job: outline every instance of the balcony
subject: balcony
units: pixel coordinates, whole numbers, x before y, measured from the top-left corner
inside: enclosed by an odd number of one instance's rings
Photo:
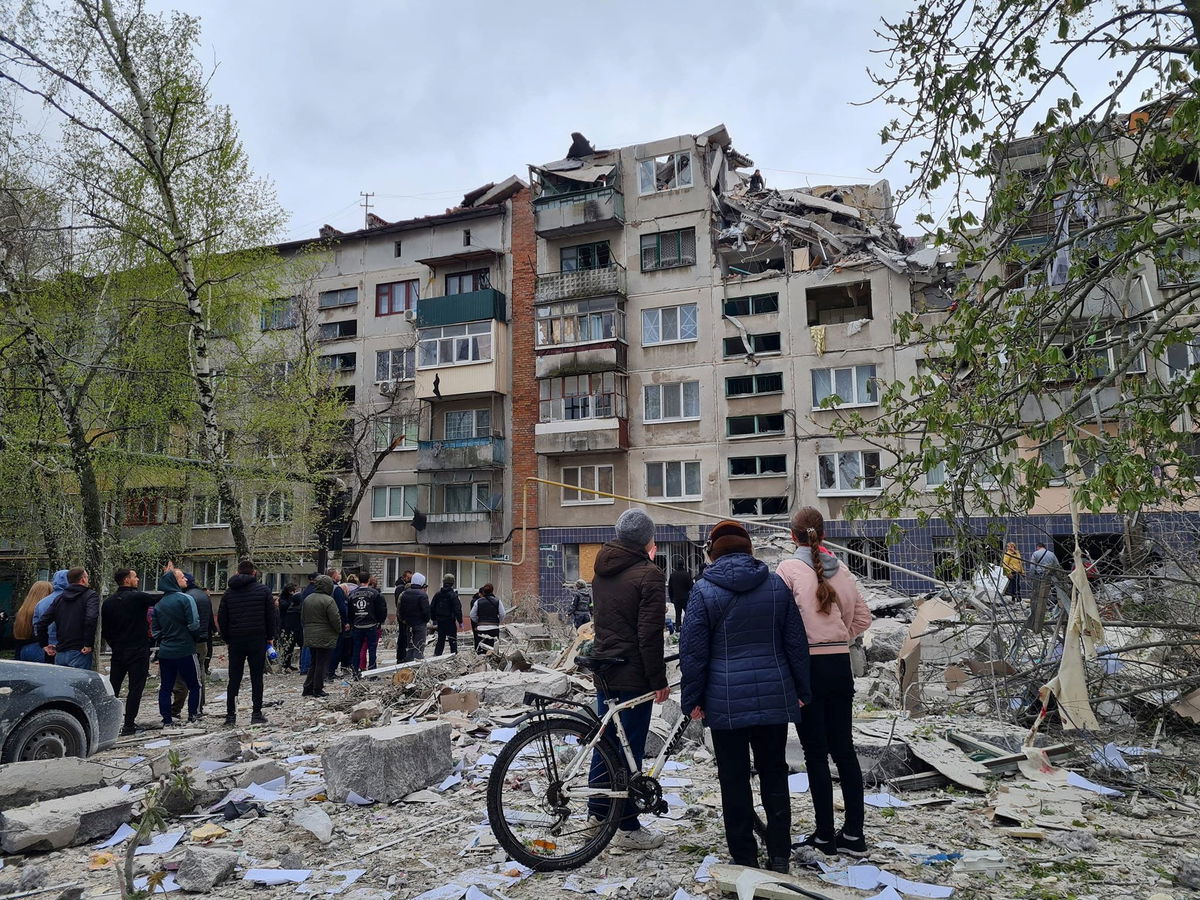
[[[421,298],[418,302],[417,323],[418,328],[460,324],[491,319],[506,321],[505,293],[493,288],[486,288],[480,290],[440,297]]]
[[[615,340],[606,343],[573,348],[552,346],[538,348],[535,373],[538,379],[613,371],[625,373],[627,366],[627,348],[624,342]]]
[[[626,275],[624,267],[616,264],[602,268],[584,269],[568,272],[543,273],[537,276],[535,303],[544,303],[567,300],[614,295],[626,296]]]
[[[455,544],[470,545],[497,543],[503,540],[502,514],[498,512],[469,512],[467,513],[453,513],[431,514],[427,516],[425,528],[420,532],[420,541],[428,545],[451,545]]]
[[[456,470],[502,468],[507,461],[507,443],[502,437],[478,437],[462,439],[437,441],[418,441],[417,471],[431,472]]]
[[[534,201],[535,231],[541,237],[550,239],[564,237],[620,227],[624,224],[624,210],[623,195],[613,187],[605,187],[548,196],[543,194]]]
[[[613,417],[540,423],[535,426],[535,452],[541,455],[564,455],[576,453],[621,452],[628,450],[629,444],[627,420]]]
[[[432,402],[491,394],[507,394],[509,390],[508,358],[506,354],[502,359],[418,369],[414,381],[414,397]]]

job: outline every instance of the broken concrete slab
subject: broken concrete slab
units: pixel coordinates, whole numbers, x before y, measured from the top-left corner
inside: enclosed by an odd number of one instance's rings
[[[383,713],[383,709],[378,700],[371,699],[361,702],[350,709],[350,721],[355,723],[366,720],[372,720],[380,718]]]
[[[103,766],[74,757],[13,762],[0,766],[0,810],[5,810],[105,787],[106,776],[110,771]],[[115,775],[117,770],[113,769],[110,774]]]
[[[327,748],[322,755],[328,797],[344,800],[350,791],[383,802],[390,802],[439,782],[454,769],[451,754],[451,726],[443,721],[406,725],[394,725],[369,729],[346,736]]]
[[[239,858],[236,852],[218,849],[201,848],[189,846],[187,849],[176,873],[176,881],[185,891],[206,893],[210,891],[217,885],[229,878],[233,873]]]
[[[169,748],[177,751],[181,757],[197,762],[206,760],[218,762],[231,761],[239,758],[241,753],[241,744],[236,732],[222,731],[182,740]]]
[[[228,789],[248,787],[251,783],[264,784],[281,777],[287,778],[288,770],[275,761],[270,759],[260,759],[247,762],[234,764],[209,774],[208,783]]]
[[[899,657],[900,651],[908,635],[909,624],[894,618],[880,618],[873,621],[863,637],[867,660],[876,663],[893,661]]]
[[[106,837],[131,818],[133,804],[141,795],[112,787],[98,789],[0,812],[0,849],[7,853],[42,852],[82,844],[100,837]]]
[[[457,692],[472,691],[479,693],[481,704],[498,708],[523,707],[525,694],[529,692],[555,697],[565,696],[569,692],[570,684],[566,675],[560,672],[541,671],[534,669],[527,672],[507,672],[483,671],[452,679],[447,685]]]

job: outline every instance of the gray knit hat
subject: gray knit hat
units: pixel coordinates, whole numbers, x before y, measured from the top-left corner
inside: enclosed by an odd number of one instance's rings
[[[631,508],[622,513],[615,525],[616,538],[643,548],[655,538],[655,525],[652,519],[643,510],[636,508]]]
[[[450,573],[445,573],[443,577],[443,583],[449,585],[453,585],[456,581],[455,575]]]

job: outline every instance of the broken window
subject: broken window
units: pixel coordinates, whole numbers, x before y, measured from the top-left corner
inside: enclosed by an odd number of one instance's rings
[[[772,333],[754,334],[747,334],[744,341],[741,336],[725,338],[723,344],[723,354],[726,358],[747,355],[748,352],[758,355],[781,352],[781,335],[777,332]],[[745,341],[748,341],[751,349],[747,351]]]
[[[813,288],[806,290],[808,325],[813,326],[847,323],[872,318],[872,308],[871,285],[869,281]]]
[[[785,515],[787,511],[787,497],[764,497],[762,498],[736,498],[731,500],[731,516],[768,516]]]
[[[573,301],[537,307],[537,346],[548,346],[625,338],[625,321],[624,304],[612,297]]]
[[[605,268],[611,265],[609,241],[605,240],[567,247],[560,248],[560,272],[568,272]]]
[[[731,377],[726,379],[726,397],[750,396],[760,394],[782,393],[783,389],[783,378],[782,373],[762,373],[752,375]]]
[[[782,434],[784,430],[784,414],[761,414],[727,417],[727,433],[729,437],[737,437],[772,434]]]
[[[642,235],[640,239],[640,248],[641,270],[645,272],[692,265],[696,262],[695,230],[691,228]]]
[[[847,538],[845,544],[847,548],[872,558],[866,558],[849,553],[846,556],[847,565],[851,572],[858,577],[881,581],[890,581],[890,570],[884,563],[889,561],[888,545],[882,538]]]
[[[816,369],[812,370],[813,408],[820,408],[829,400],[828,408],[873,405],[878,404],[878,392],[876,378],[876,366],[872,364],[848,367]]]
[[[601,418],[626,418],[626,376],[613,372],[607,372],[543,379],[539,382],[540,400],[540,422],[568,421]]]
[[[744,316],[779,312],[779,301],[777,292],[743,297],[726,299],[723,306],[723,313],[727,316]]]
[[[490,277],[488,269],[480,269],[459,273],[445,275],[445,295],[449,296],[483,290],[490,288]]]
[[[692,186],[692,160],[690,151],[680,151],[671,154],[638,161],[639,193],[643,195]]]
[[[818,455],[819,493],[828,494],[844,493],[849,494],[878,491],[882,487],[880,471],[880,453],[876,451],[859,451],[855,450]]]
[[[357,320],[342,320],[323,323],[318,327],[318,341],[329,341],[357,336]]]
[[[733,457],[729,459],[729,471],[730,477],[758,477],[786,475],[786,456],[782,454],[765,455],[742,457]]]
[[[298,297],[288,297],[270,300],[263,304],[260,316],[260,330],[265,331],[272,330],[289,329],[297,326]]]
[[[320,292],[318,296],[318,308],[325,309],[355,305],[358,299],[358,287],[347,288]]]
[[[321,371],[328,372],[345,372],[354,371],[356,367],[356,353],[352,352],[342,353],[318,357],[318,367]]]

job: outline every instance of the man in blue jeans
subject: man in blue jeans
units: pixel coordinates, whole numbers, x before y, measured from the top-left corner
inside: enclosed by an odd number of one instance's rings
[[[83,567],[75,567],[67,571],[67,586],[53,602],[37,626],[37,635],[46,655],[56,664],[85,669],[93,669],[95,639],[99,618],[100,598],[89,586],[89,574]],[[55,627],[56,634],[52,644],[50,634],[51,624]]]
[[[620,703],[653,691],[655,702],[664,702],[669,695],[664,658],[664,639],[666,592],[665,576],[653,560],[656,552],[655,524],[641,509],[629,509],[620,516],[615,526],[616,539],[605,544],[596,558],[592,588],[595,637],[592,653],[598,657],[622,657],[625,662],[608,670],[603,677],[608,692],[597,691],[598,714],[605,715],[607,702]],[[623,816],[612,845],[626,849],[647,850],[661,847],[666,837],[659,831],[641,826],[631,803]],[[642,762],[653,709],[649,701],[619,714],[637,766]],[[601,756],[594,752],[588,783],[594,787],[605,787],[605,769]],[[608,811],[605,797],[589,800],[589,827],[595,827]],[[606,732],[606,738],[615,742],[616,736]]]

